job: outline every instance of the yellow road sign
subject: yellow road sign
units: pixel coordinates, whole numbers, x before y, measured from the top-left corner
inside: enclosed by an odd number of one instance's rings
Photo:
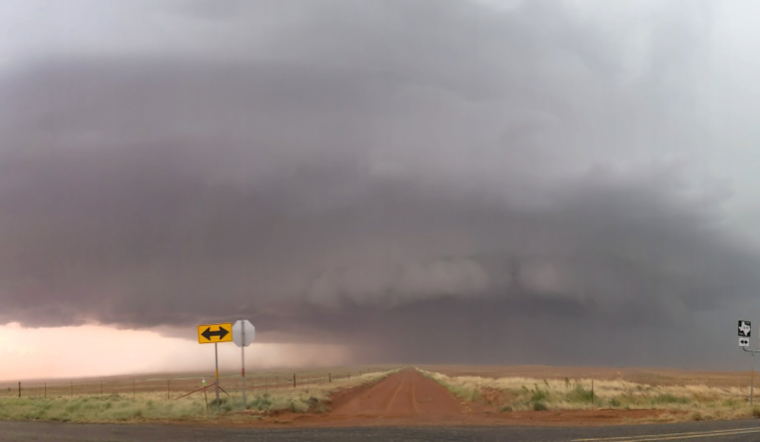
[[[209,343],[228,342],[232,341],[232,323],[222,323],[220,324],[207,324],[198,326],[198,341],[200,344]]]

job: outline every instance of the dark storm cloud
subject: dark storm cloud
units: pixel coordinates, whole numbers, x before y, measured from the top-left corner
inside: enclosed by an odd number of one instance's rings
[[[708,181],[669,147],[697,140],[701,129],[689,120],[690,82],[674,82],[702,45],[701,3],[688,14],[657,13],[646,62],[632,61],[624,30],[617,41],[555,2],[527,2],[506,12],[495,12],[474,2],[344,2],[263,3],[256,7],[234,2],[165,3],[159,14],[187,37],[186,45],[105,56],[43,56],[0,72],[0,302],[0,322],[18,321],[29,326],[62,325],[94,321],[128,327],[195,324],[197,320],[233,319],[247,314],[269,340],[316,340],[368,345],[385,358],[504,362],[497,349],[507,351],[514,360],[582,362],[603,353],[568,351],[569,341],[583,339],[601,346],[623,342],[638,361],[659,361],[665,350],[642,346],[642,337],[662,333],[672,339],[674,327],[692,327],[695,315],[748,299],[757,282],[758,253],[726,228],[723,205],[731,195],[720,181]],[[667,27],[685,38],[661,48],[658,32]]]

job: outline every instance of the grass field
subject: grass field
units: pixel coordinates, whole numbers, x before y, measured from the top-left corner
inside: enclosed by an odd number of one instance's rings
[[[203,373],[190,374],[127,376],[99,379],[22,382],[21,399],[15,383],[0,384],[0,420],[45,420],[77,422],[189,421],[258,419],[268,416],[275,418],[278,411],[301,413],[321,413],[329,410],[331,395],[339,390],[377,381],[398,370],[390,366],[326,368],[311,370],[276,370],[249,372],[247,379],[247,402],[244,409],[242,402],[240,377],[232,374],[223,376],[220,384],[228,394],[223,393],[219,404],[214,403],[214,389],[183,396],[202,387],[201,378],[212,384],[213,378]],[[420,371],[444,386],[463,402],[496,414],[515,412],[552,411],[575,410],[579,413],[593,413],[597,410],[611,410],[629,420],[624,410],[665,410],[657,420],[676,420],[728,419],[760,415],[760,409],[753,411],[749,405],[748,373],[716,372],[695,372],[678,370],[616,369],[569,367],[496,367],[460,366],[420,366]],[[296,374],[296,388],[292,383]]]
[[[460,399],[485,403],[493,406],[496,411],[505,412],[518,411],[619,409],[623,410],[646,409],[669,410],[679,412],[668,414],[666,419],[730,419],[760,414],[760,410],[753,412],[749,405],[749,389],[747,376],[733,373],[727,373],[711,375],[697,372],[684,372],[673,370],[657,370],[649,372],[645,370],[567,370],[565,377],[561,368],[547,367],[543,369],[506,367],[501,371],[497,368],[449,367],[425,367],[422,372],[443,385]],[[587,376],[592,373],[596,375],[594,379]],[[630,379],[640,379],[636,383]]]
[[[0,420],[44,420],[70,422],[189,421],[225,418],[256,418],[274,411],[311,412],[319,413],[326,410],[329,405],[330,394],[338,390],[378,381],[396,370],[386,368],[377,371],[350,369],[334,370],[346,374],[332,377],[332,382],[322,382],[322,370],[298,373],[301,379],[312,380],[293,387],[291,378],[289,384],[284,381],[278,385],[273,381],[270,386],[263,381],[285,376],[271,376],[272,372],[253,373],[248,382],[245,414],[240,390],[232,387],[234,378],[228,377],[219,385],[227,385],[228,394],[223,394],[218,405],[214,400],[214,388],[209,388],[206,394],[199,392],[180,399],[175,399],[164,391],[139,391],[123,393],[115,392],[100,395],[98,389],[92,393],[81,387],[81,392],[72,396],[64,394],[45,397],[39,395],[17,396],[0,397]],[[154,379],[139,380],[141,387],[152,386]],[[96,381],[80,385],[100,386]],[[199,387],[197,379],[193,377],[193,388]],[[260,387],[253,386],[258,379]],[[350,371],[355,373],[349,377]]]
[[[750,375],[748,371],[737,372],[717,371],[702,371],[655,368],[612,368],[575,366],[571,367],[551,366],[483,366],[461,365],[418,365],[421,369],[451,376],[474,376],[486,378],[496,378],[517,377],[553,380],[576,379],[619,380],[656,386],[663,385],[704,385],[714,387],[726,387],[749,388]]]
[[[32,397],[67,398],[86,396],[133,395],[141,393],[164,393],[165,397],[174,398],[202,387],[202,380],[206,380],[207,384],[213,383],[213,373],[162,373],[156,374],[91,378],[44,380],[26,380],[21,382],[22,397]],[[296,375],[296,386],[328,383],[371,372],[386,371],[393,366],[357,366],[355,367],[335,367],[303,370],[281,369],[261,371],[247,371],[246,387],[248,391],[266,391],[293,387],[293,376]],[[239,372],[222,374],[220,385],[227,391],[241,390],[242,384]],[[0,397],[18,397],[18,382],[0,382]]]

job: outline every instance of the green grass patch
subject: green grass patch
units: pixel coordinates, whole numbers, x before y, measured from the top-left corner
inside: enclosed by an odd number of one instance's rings
[[[542,402],[548,400],[550,396],[550,394],[548,390],[541,389],[536,386],[532,393],[530,400],[532,402]]]
[[[272,403],[270,399],[270,395],[267,393],[255,397],[252,401],[248,401],[246,408],[261,411],[267,411],[271,409]]]
[[[573,403],[591,403],[593,398],[593,392],[589,389],[585,389],[581,384],[575,384],[573,388],[566,394],[566,401]]]

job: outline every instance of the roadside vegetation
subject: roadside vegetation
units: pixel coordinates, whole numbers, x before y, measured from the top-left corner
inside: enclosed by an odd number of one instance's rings
[[[749,403],[749,390],[733,387],[717,387],[702,385],[648,385],[619,380],[597,380],[593,382],[589,379],[578,379],[550,380],[519,377],[490,378],[474,376],[448,376],[438,373],[419,370],[422,374],[438,382],[461,400],[476,401],[493,406],[497,412],[523,411],[620,409],[625,410],[670,410],[676,412],[661,416],[663,420],[685,420],[730,419],[754,416],[760,416],[760,407],[751,410]]]
[[[104,423],[110,422],[159,421],[192,421],[218,419],[260,419],[274,412],[288,411],[297,413],[312,412],[319,413],[329,410],[330,396],[339,390],[374,383],[399,370],[395,369],[381,372],[368,373],[346,379],[335,380],[328,384],[309,385],[296,388],[282,388],[247,392],[247,403],[244,410],[240,392],[222,396],[218,405],[213,399],[213,388],[208,388],[208,397],[201,392],[178,400],[168,399],[164,393],[113,394],[101,397],[91,396],[52,398],[0,398],[0,420],[44,420],[48,421]]]

